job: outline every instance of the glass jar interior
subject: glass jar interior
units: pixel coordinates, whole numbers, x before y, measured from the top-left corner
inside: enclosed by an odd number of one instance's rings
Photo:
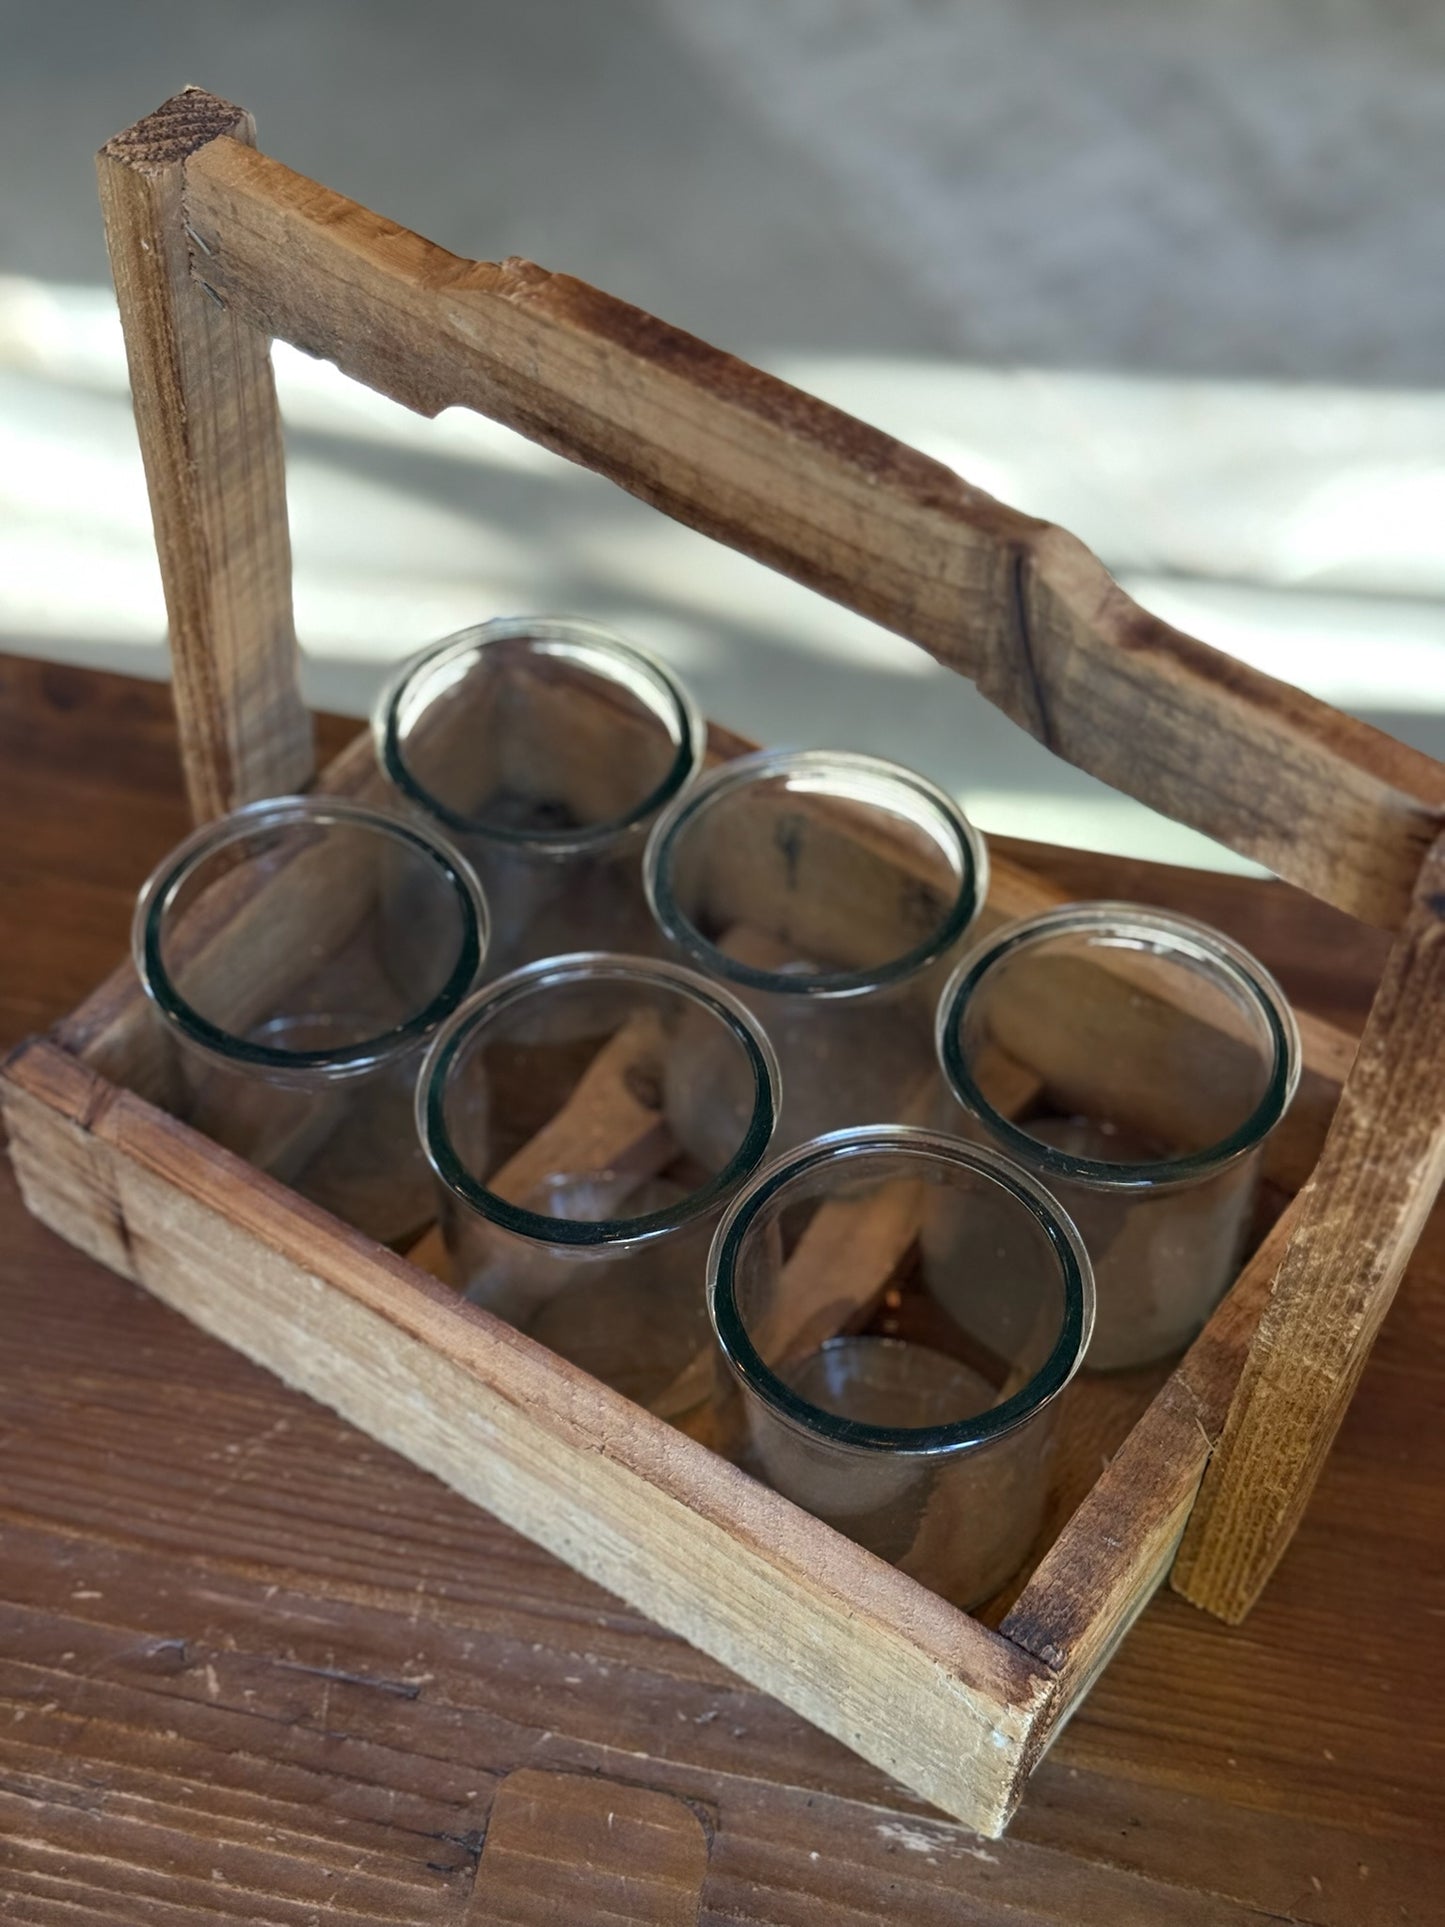
[[[928,1450],[984,1439],[1057,1390],[1075,1367],[1088,1311],[1084,1264],[1071,1235],[1036,1197],[985,1156],[978,1162],[929,1149],[879,1146],[830,1151],[826,1144],[801,1152],[718,1253],[713,1305],[720,1343],[735,1370],[778,1414],[837,1441]]]
[[[712,971],[753,988],[784,992],[846,992],[888,977],[904,977],[946,952],[967,927],[982,892],[982,847],[950,799],[910,772],[864,757],[827,752],[764,753],[728,765],[700,783],[657,828],[647,858],[649,887],[657,920],[673,941]]]
[[[422,1131],[441,1178],[473,1208],[510,1230],[563,1245],[616,1244],[696,1215],[759,1160],[771,1134],[776,1096],[771,1059],[745,1016],[681,971],[636,960],[597,957],[537,964],[483,994],[439,1041],[420,1094]]]
[[[1090,1336],[1093,1302],[1090,1266],[1073,1228],[1028,1174],[992,1152],[934,1132],[875,1126],[805,1147],[754,1182],[722,1222],[709,1262],[710,1309],[722,1356],[715,1437],[722,1450],[800,1505],[960,1605],[971,1606],[995,1593],[1027,1558],[1045,1520],[1057,1396],[1075,1373]]]
[[[692,775],[700,749],[700,725],[676,683],[644,654],[588,624],[520,618],[489,623],[443,643],[411,665],[383,710],[379,725],[382,766],[404,792],[455,830],[508,842],[566,848],[619,831],[651,814]]]
[[[1177,920],[1134,917],[1121,908],[1118,915],[1090,908],[1043,919],[999,940],[974,966],[965,962],[941,1012],[940,1052],[957,1094],[1008,1149],[1033,1152],[1040,1169],[1064,1176],[1166,1181],[1203,1161],[1227,1157],[1251,1147],[1280,1116],[1293,1085],[1292,1023],[1276,987],[1230,946]]]
[[[450,856],[378,812],[304,801],[256,807],[223,823],[147,893],[137,934],[143,976],[161,1007],[202,1047],[272,1070],[361,1067],[425,1033],[459,1002],[475,978],[485,946],[485,918],[474,889]]]

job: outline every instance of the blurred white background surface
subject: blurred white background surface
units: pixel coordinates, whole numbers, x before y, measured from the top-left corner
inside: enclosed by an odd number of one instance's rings
[[[531,255],[653,308],[935,454],[1004,500],[1072,527],[1149,607],[1208,640],[1445,756],[1445,288],[1437,269],[1445,223],[1445,19],[1427,7],[1210,1],[1185,13],[1097,0],[942,8],[916,0],[655,0],[502,0],[502,4],[89,5],[7,6],[0,102],[0,647],[164,674],[163,612],[89,165],[98,142],[190,79],[252,107],[269,151],[463,253]],[[910,646],[697,537],[491,424],[455,414],[427,424],[283,347],[276,364],[288,429],[298,617],[314,699],[360,713],[388,663],[424,641],[491,614],[538,609],[595,615],[654,648],[687,676],[711,714],[760,738],[866,748],[910,762],[956,790],[985,827],[1191,862],[1226,861],[1217,849],[1058,764]]]

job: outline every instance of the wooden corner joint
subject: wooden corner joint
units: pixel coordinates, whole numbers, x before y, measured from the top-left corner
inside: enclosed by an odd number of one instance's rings
[[[990,1736],[990,1744],[1002,1757],[1012,1748],[1012,1757],[1002,1784],[992,1826],[980,1829],[996,1839],[1004,1834],[1027,1789],[1031,1777],[1056,1736],[1072,1703],[1065,1666],[1053,1666],[1004,1632],[999,1634],[1032,1670],[1028,1696],[1017,1703],[1018,1731],[1012,1739],[1001,1727]]]

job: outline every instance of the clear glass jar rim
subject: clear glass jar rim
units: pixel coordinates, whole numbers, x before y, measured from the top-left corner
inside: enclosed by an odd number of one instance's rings
[[[706,745],[706,728],[700,710],[683,684],[654,656],[605,628],[579,618],[556,616],[499,617],[449,635],[407,659],[382,689],[372,715],[373,742],[382,771],[402,796],[454,832],[494,843],[501,849],[526,850],[556,858],[603,849],[638,830],[689,784],[701,765]],[[404,754],[399,723],[400,708],[414,686],[449,660],[508,642],[536,644],[542,653],[555,643],[576,645],[644,677],[670,710],[677,738],[673,759],[661,780],[624,815],[576,828],[552,830],[515,829],[450,809],[415,775]]]
[[[241,807],[193,832],[166,856],[141,889],[132,921],[132,955],[143,989],[170,1023],[210,1056],[225,1063],[294,1074],[358,1075],[383,1065],[431,1034],[455,1009],[475,981],[485,957],[489,933],[488,909],[481,887],[465,860],[448,846],[394,815],[347,798],[307,795],[263,799]],[[289,1051],[254,1043],[211,1022],[182,995],[163,960],[162,922],[179,889],[209,858],[229,845],[273,828],[282,829],[295,825],[348,827],[374,832],[412,848],[428,860],[454,891],[463,917],[457,962],[443,986],[407,1020],[376,1036],[341,1048]]]
[[[917,772],[883,759],[852,751],[765,749],[734,758],[712,771],[674,801],[654,825],[643,856],[644,886],[658,928],[690,958],[711,974],[752,989],[793,997],[840,998],[863,996],[908,980],[948,953],[972,923],[987,894],[988,860],[986,841],[951,796]],[[739,963],[706,939],[679,906],[671,886],[671,867],[679,841],[696,820],[720,801],[753,783],[791,774],[854,777],[889,784],[926,808],[934,821],[953,841],[959,861],[959,882],[954,901],[932,935],[919,945],[872,969],[810,973],[772,971]]]
[[[1248,951],[1220,932],[1196,920],[1115,900],[1065,905],[1011,923],[969,952],[954,970],[939,1002],[935,1031],[936,1052],[946,1082],[955,1099],[1031,1169],[1046,1176],[1112,1190],[1141,1191],[1201,1182],[1254,1149],[1280,1121],[1294,1096],[1300,1077],[1300,1039],[1294,1014],[1278,982]],[[1196,963],[1205,963],[1227,979],[1263,1019],[1274,1054],[1267,1088],[1252,1112],[1231,1132],[1202,1150],[1145,1163],[1121,1163],[1078,1157],[1042,1143],[992,1106],[973,1078],[960,1040],[964,1008],[992,968],[1021,950],[1060,936],[1091,933],[1136,940],[1158,950],[1161,944]]]
[[[913,1456],[949,1455],[980,1447],[1018,1430],[1057,1398],[1081,1366],[1093,1331],[1095,1295],[1092,1267],[1079,1233],[1062,1207],[1028,1171],[1002,1153],[940,1131],[915,1126],[882,1124],[841,1130],[819,1137],[770,1163],[738,1194],[719,1224],[707,1261],[708,1311],[720,1349],[736,1377],[780,1419],[804,1435],[842,1449]],[[968,1419],[930,1427],[882,1427],[840,1417],[805,1400],[772,1371],[755,1348],[736,1301],[735,1274],[744,1240],[760,1212],[787,1187],[827,1164],[881,1155],[946,1163],[993,1180],[1032,1217],[1058,1258],[1063,1299],[1059,1334],[1046,1360],[1023,1386],[1002,1403]]]
[[[780,1104],[780,1077],[772,1045],[747,1008],[724,988],[671,961],[603,952],[579,952],[529,963],[484,988],[460,1007],[435,1037],[422,1066],[416,1090],[416,1127],[429,1164],[446,1188],[489,1222],[532,1243],[577,1248],[620,1247],[654,1242],[708,1215],[762,1162],[773,1134]],[[459,1050],[485,1025],[530,998],[569,984],[607,981],[648,986],[682,995],[720,1021],[741,1045],[754,1078],[754,1104],[747,1128],[728,1164],[670,1209],[627,1218],[574,1220],[529,1211],[506,1200],[479,1181],[456,1152],[445,1118],[446,1083]]]

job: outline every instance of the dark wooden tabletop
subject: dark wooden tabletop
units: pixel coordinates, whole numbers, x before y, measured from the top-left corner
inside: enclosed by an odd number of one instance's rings
[[[1266,1597],[1242,1629],[1226,1630],[1167,1594],[1156,1599],[1034,1779],[1006,1842],[980,1842],[757,1692],[42,1230],[22,1210],[6,1168],[0,1195],[0,1919],[61,1927],[251,1923],[733,1922],[794,1924],[1101,1923],[1119,1927],[1297,1920],[1343,1926],[1444,1920],[1445,1530],[1445,1236],[1433,1225],[1399,1296],[1305,1523]],[[136,886],[185,826],[166,691],[137,681],[0,659],[0,1045],[45,1027],[78,1001],[122,954]],[[1358,1025],[1383,954],[1381,940],[1279,887],[1052,853],[1049,869],[1081,893],[1152,896],[1217,921],[1259,951],[1302,1003]],[[330,748],[355,725],[324,725]]]

